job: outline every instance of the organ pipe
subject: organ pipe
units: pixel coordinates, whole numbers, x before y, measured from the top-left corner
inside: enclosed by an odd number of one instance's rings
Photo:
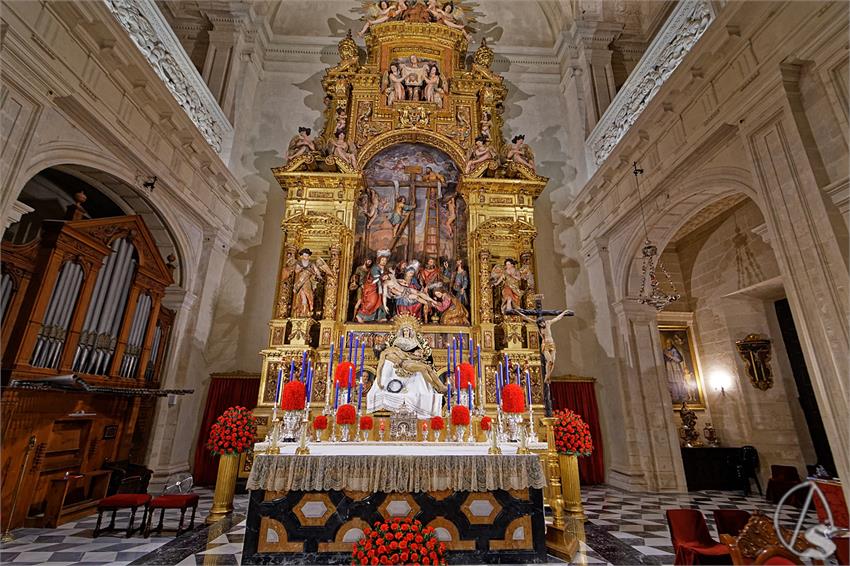
[[[31,362],[33,366],[55,368],[66,337],[69,323],[84,277],[83,269],[78,263],[66,262],[62,267],[58,278],[51,293],[44,320],[39,333]]]
[[[13,277],[8,273],[3,273],[0,277],[0,322],[3,322],[12,297],[15,291]]]

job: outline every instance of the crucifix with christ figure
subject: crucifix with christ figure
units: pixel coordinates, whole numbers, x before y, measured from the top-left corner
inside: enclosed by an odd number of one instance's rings
[[[516,315],[526,321],[537,325],[539,332],[541,363],[544,399],[544,409],[546,417],[551,417],[553,413],[550,384],[556,356],[556,348],[551,329],[552,325],[566,316],[574,316],[574,311],[568,309],[560,310],[547,310],[542,308],[543,295],[539,294],[535,296],[535,309],[507,309],[504,314],[511,315]],[[547,317],[554,317],[547,320]]]

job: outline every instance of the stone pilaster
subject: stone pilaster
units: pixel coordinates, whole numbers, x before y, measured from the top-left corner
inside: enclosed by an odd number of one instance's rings
[[[612,65],[612,55],[611,44],[619,35],[624,27],[622,23],[577,21],[573,25],[570,31],[573,41],[576,46],[579,66],[582,71],[581,75],[583,96],[585,103],[587,132],[591,131],[611,102],[616,94],[615,80]]]

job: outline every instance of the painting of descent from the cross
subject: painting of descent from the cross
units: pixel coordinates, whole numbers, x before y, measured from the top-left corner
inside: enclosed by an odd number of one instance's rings
[[[440,150],[426,144],[404,143],[389,147],[371,159],[364,169],[364,187],[357,204],[354,266],[350,282],[349,320],[364,323],[388,322],[397,314],[409,314],[426,324],[469,325],[469,281],[467,255],[467,206],[457,191],[459,172],[452,159]]]

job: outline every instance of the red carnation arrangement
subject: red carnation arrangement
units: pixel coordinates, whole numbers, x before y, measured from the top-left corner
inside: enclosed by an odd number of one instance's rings
[[[443,418],[440,416],[433,416],[430,420],[430,428],[435,431],[443,430],[445,425]]]
[[[354,406],[350,404],[344,404],[339,406],[336,415],[336,423],[340,425],[350,425],[355,423],[356,415],[356,410]]]
[[[374,523],[374,528],[365,528],[363,537],[354,543],[352,553],[352,564],[390,564],[439,565],[446,564],[445,556],[446,550],[445,546],[438,538],[433,528],[423,527],[421,521],[408,518],[394,518]]]
[[[251,450],[256,440],[257,426],[252,411],[240,406],[235,406],[227,409],[216,421],[211,428],[207,446],[214,455],[240,454]]]
[[[328,425],[328,421],[326,415],[317,415],[313,421],[313,430],[326,430]]]
[[[303,410],[305,406],[306,394],[306,387],[303,382],[296,380],[292,380],[284,385],[282,395],[281,404],[281,408],[286,411],[295,410]]]
[[[453,426],[468,426],[470,422],[470,414],[469,410],[466,406],[460,405],[456,405],[452,407],[451,414],[451,421]]]
[[[475,370],[472,364],[467,362],[463,362],[458,365],[460,387],[465,390],[471,385],[475,389]]]
[[[488,416],[484,416],[481,420],[480,425],[481,430],[484,431],[489,431],[491,428],[492,419]]]
[[[360,417],[359,424],[359,428],[364,431],[373,429],[373,417],[366,415]]]
[[[339,388],[347,388],[349,385],[354,386],[355,378],[355,365],[349,361],[344,361],[338,365],[334,372],[334,379]],[[350,379],[348,378],[350,373]]]
[[[501,396],[502,398],[502,410],[506,413],[525,413],[525,401],[526,393],[518,384],[510,383],[503,387]]]
[[[558,453],[567,455],[588,456],[593,452],[593,445],[589,426],[579,415],[569,409],[554,411],[555,420],[553,429],[556,449]]]

